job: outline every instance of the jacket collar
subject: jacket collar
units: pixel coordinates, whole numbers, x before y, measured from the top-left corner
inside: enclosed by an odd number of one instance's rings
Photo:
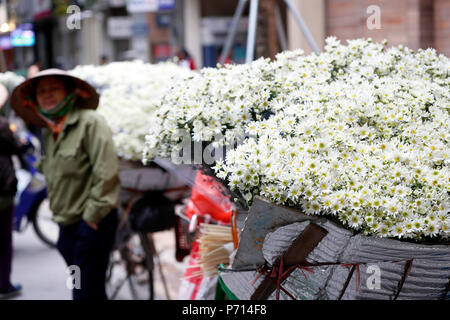
[[[68,125],[72,125],[78,122],[78,121],[80,117],[80,111],[79,109],[75,104],[69,111],[67,115],[67,118],[65,122],[64,128],[68,126]],[[64,129],[63,130],[64,132]]]
[[[63,127],[56,140],[55,145],[55,150],[57,150],[60,144],[60,143],[66,134],[67,132],[67,128],[75,124],[79,121],[80,115],[80,111],[78,107],[74,106],[68,111],[67,117],[64,123]]]

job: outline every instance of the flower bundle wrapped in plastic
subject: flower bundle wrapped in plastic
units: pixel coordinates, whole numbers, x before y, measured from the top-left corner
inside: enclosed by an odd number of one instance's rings
[[[170,62],[154,64],[145,63],[139,60],[128,62],[115,62],[101,66],[88,65],[77,67],[69,72],[87,81],[95,87],[101,95],[98,110],[105,118],[113,133],[113,137],[119,156],[128,160],[141,161],[143,152],[145,139],[152,114],[159,106],[160,101],[166,90],[170,88],[172,81],[191,76],[194,72]]]
[[[226,159],[215,166],[217,176],[228,181],[231,189],[238,190],[250,204],[254,195],[261,195],[275,203],[302,208],[306,214],[328,215],[353,230],[379,237],[450,239],[450,76],[450,63],[448,58],[429,49],[416,52],[404,47],[389,47],[366,40],[354,40],[343,46],[335,38],[328,38],[323,54],[304,56],[295,52],[282,53],[272,64],[275,85],[280,87],[277,95],[268,106],[275,114],[268,119],[249,123],[245,129],[251,136],[234,150],[228,152]]]

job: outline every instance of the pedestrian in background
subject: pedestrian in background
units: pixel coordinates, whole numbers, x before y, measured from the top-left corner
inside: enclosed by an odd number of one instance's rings
[[[21,293],[21,285],[12,285],[10,279],[11,275],[13,250],[12,243],[12,234],[14,207],[14,197],[17,191],[17,181],[14,168],[11,157],[14,154],[18,154],[20,146],[9,127],[9,124],[6,118],[0,116],[0,208],[0,299],[5,299],[13,297]],[[0,85],[0,109],[6,103],[8,96],[8,90],[2,85]]]
[[[176,55],[179,60],[178,61],[179,65],[183,67],[188,68],[191,70],[196,70],[196,68],[194,60],[185,48],[182,48],[177,51]]]
[[[81,287],[73,289],[73,300],[107,299],[105,288],[105,280],[110,254],[114,244],[118,220],[117,210],[119,199],[120,184],[118,170],[118,160],[112,138],[112,134],[103,117],[95,112],[100,98],[95,89],[86,82],[57,69],[49,69],[40,72],[32,78],[19,85],[12,93],[11,102],[12,107],[26,122],[45,127],[43,140],[45,151],[41,166],[47,181],[49,201],[54,220],[61,226],[57,247],[68,266],[79,266]]]
[[[41,71],[41,65],[39,61],[36,61],[29,65],[29,67],[27,69],[27,79],[34,77],[35,75]]]
[[[108,64],[108,59],[106,55],[101,55],[100,58],[100,65],[104,65]]]

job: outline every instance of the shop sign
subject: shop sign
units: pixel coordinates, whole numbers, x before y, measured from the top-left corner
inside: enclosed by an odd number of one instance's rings
[[[172,52],[171,46],[168,44],[155,44],[153,47],[153,51],[154,59],[157,60],[163,60],[167,59],[171,56]]]
[[[175,1],[173,0],[159,0],[159,5],[158,3],[159,10],[173,10],[175,7]]]
[[[160,28],[165,28],[170,26],[171,20],[171,16],[167,14],[160,14],[156,16],[156,25]]]
[[[0,50],[7,50],[12,49],[12,45],[10,36],[8,35],[9,36],[4,36],[0,37]]]
[[[129,17],[112,17],[108,19],[107,23],[107,27],[108,35],[112,38],[118,39],[123,38],[128,38],[132,36],[132,19]]]
[[[34,45],[35,43],[35,34],[33,30],[32,29],[32,25],[30,24],[21,24],[23,25],[19,25],[16,29],[12,31],[10,35],[11,37],[11,43],[13,47],[29,47]]]
[[[137,22],[139,23],[135,23],[131,26],[132,34],[133,36],[138,37],[143,37],[147,36],[149,32],[149,28],[147,24],[145,23],[141,23]]]
[[[128,0],[127,3],[127,8],[128,12],[132,13],[147,12],[152,12],[166,10],[170,10],[174,9],[175,5],[175,1],[173,0]]]

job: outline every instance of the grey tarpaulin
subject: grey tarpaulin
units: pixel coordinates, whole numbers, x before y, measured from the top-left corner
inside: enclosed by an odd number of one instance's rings
[[[231,266],[233,270],[253,268],[266,262],[270,265],[283,254],[308,224],[312,222],[326,229],[328,233],[319,244],[309,255],[307,259],[309,263],[338,263],[312,267],[308,270],[298,268],[282,283],[283,287],[298,299],[338,299],[342,292],[353,263],[358,266],[359,272],[354,272],[348,285],[341,299],[378,299],[391,300],[397,295],[409,261],[412,265],[398,295],[398,299],[442,299],[450,279],[450,246],[442,245],[424,245],[360,235],[355,235],[351,232],[322,217],[311,217],[296,211],[272,204],[261,198],[256,198],[248,214],[235,257]],[[264,277],[260,277],[256,282],[250,283],[258,276],[258,271],[246,271],[242,272],[221,272],[221,277],[229,289],[240,299],[248,300]],[[280,299],[290,299],[287,295],[281,292]],[[275,300],[275,291],[269,298]],[[446,293],[446,299],[450,299],[450,294]],[[357,287],[357,277],[359,276],[359,286]],[[379,289],[376,283],[379,278]]]
[[[122,187],[145,191],[153,190],[155,191],[160,190],[162,191],[171,188],[175,188],[183,186],[190,186],[192,185],[190,180],[194,181],[196,172],[190,165],[179,165],[170,167],[170,171],[161,165],[167,162],[166,160],[161,160],[158,162],[158,166],[146,167],[139,163],[128,161],[122,161],[120,163],[120,178]]]

